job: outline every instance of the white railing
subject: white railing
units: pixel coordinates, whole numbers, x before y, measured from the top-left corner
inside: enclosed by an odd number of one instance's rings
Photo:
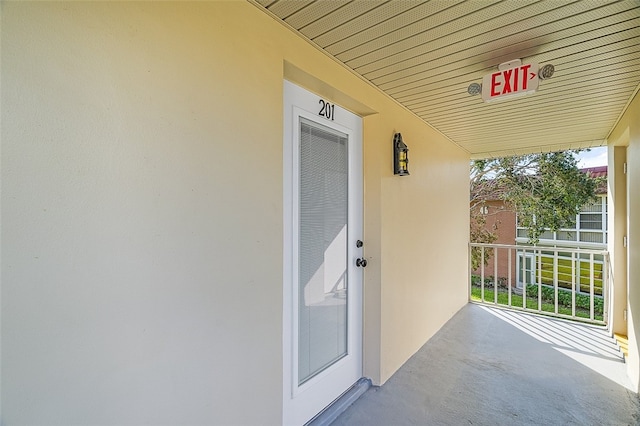
[[[609,278],[609,257],[607,251],[569,248],[471,243],[469,250],[470,278],[469,289],[470,301],[495,305],[597,324],[608,324]]]

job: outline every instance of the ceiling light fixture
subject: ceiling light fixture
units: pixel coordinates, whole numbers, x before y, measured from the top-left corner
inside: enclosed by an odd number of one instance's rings
[[[545,80],[550,78],[553,76],[555,69],[553,65],[552,64],[549,64],[545,65],[539,70],[538,75],[539,79],[541,80]]]
[[[481,93],[482,89],[482,85],[479,83],[472,83],[468,86],[468,90],[467,90],[469,95],[477,95]]]

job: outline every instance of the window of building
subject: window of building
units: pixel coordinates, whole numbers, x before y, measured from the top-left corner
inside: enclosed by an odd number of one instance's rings
[[[576,217],[575,222],[570,227],[561,229],[556,232],[544,231],[540,237],[541,244],[553,244],[558,241],[580,243],[578,242],[601,245],[607,243],[607,200],[606,196],[600,196],[594,203],[584,206]],[[518,238],[528,238],[528,229],[517,225],[516,234]]]

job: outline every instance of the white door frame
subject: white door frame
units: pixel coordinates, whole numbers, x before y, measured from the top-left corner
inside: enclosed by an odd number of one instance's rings
[[[284,80],[284,98],[283,191],[284,206],[283,277],[283,424],[290,425],[305,423],[343,393],[362,376],[362,268],[356,268],[356,258],[362,257],[362,248],[356,248],[356,240],[363,240],[362,145],[362,118],[325,99],[289,82]],[[349,204],[347,245],[348,251],[347,279],[349,295],[347,305],[348,327],[347,355],[302,384],[298,385],[297,351],[298,347],[297,299],[298,279],[297,258],[299,185],[298,181],[299,159],[299,116],[348,135],[348,166],[349,170],[348,199]]]
[[[536,261],[537,257],[535,252],[530,252],[525,250],[523,251],[518,251],[516,258],[516,288],[523,288],[523,281],[520,276],[520,269],[522,266],[522,275],[525,280],[527,285],[536,283],[536,271],[537,263]],[[529,275],[527,275],[527,263],[528,259],[530,261],[531,267],[529,271]]]

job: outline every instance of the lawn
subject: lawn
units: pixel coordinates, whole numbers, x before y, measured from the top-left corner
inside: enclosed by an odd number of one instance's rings
[[[498,305],[509,306],[508,295],[508,290],[504,288],[498,288]],[[523,296],[512,292],[511,299],[511,306],[521,308],[523,307]],[[472,285],[471,294],[471,300],[481,302],[481,287],[476,285]],[[542,299],[541,311],[554,313],[556,308],[552,300],[551,302]],[[484,296],[484,302],[493,303],[495,295],[493,288],[488,288],[485,285]],[[538,310],[538,297],[527,297],[526,305],[527,309]],[[589,319],[591,314],[588,309],[577,307],[576,312],[577,317]],[[558,313],[571,316],[572,311],[570,306],[564,306],[558,303]],[[602,321],[603,317],[602,313],[594,310],[594,320]]]

